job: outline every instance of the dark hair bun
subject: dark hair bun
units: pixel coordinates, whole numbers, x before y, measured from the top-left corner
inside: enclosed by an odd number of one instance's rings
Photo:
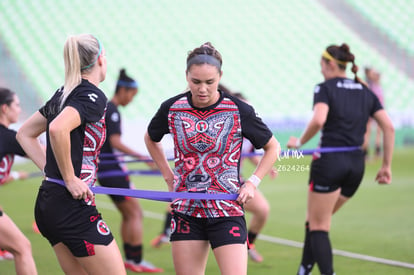
[[[341,51],[345,52],[346,53],[350,53],[350,47],[345,43],[343,43],[340,47]]]
[[[126,71],[123,67],[120,71],[119,79],[120,78],[121,79],[125,79],[126,75]]]

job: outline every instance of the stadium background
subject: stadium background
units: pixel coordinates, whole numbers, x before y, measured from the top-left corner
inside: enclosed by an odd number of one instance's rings
[[[35,0],[1,0],[0,8],[0,85],[8,87],[17,92],[21,99],[24,111],[22,120],[39,108],[63,82],[64,72],[62,50],[67,34],[92,33],[100,39],[106,49],[108,64],[107,78],[100,86],[110,99],[113,92],[120,68],[126,68],[128,73],[138,80],[140,87],[139,94],[133,103],[123,110],[125,138],[128,143],[140,150],[145,150],[141,137],[149,120],[162,101],[185,89],[185,62],[188,51],[207,41],[211,42],[222,54],[224,62],[222,83],[245,94],[261,116],[271,127],[280,141],[285,144],[289,135],[300,134],[311,114],[313,86],[323,80],[319,66],[320,54],[327,45],[347,42],[356,56],[356,61],[360,68],[359,75],[363,77],[363,66],[373,66],[381,72],[386,106],[397,129],[397,146],[414,143],[413,89],[414,31],[412,20],[414,13],[414,2],[410,0],[330,0],[276,0],[228,0],[224,1],[148,0],[115,1],[111,0],[69,1]],[[313,147],[316,143],[316,139],[307,146]]]
[[[368,162],[366,176],[357,197],[336,217],[332,238],[334,248],[413,263],[413,220],[410,214],[413,208],[412,162],[413,148],[403,148],[414,144],[413,78],[414,34],[414,1],[410,0],[238,0],[210,1],[172,0],[92,0],[88,1],[16,0],[0,0],[0,86],[7,86],[18,93],[24,109],[20,123],[44,103],[64,81],[62,48],[68,34],[92,33],[102,41],[107,51],[108,69],[107,79],[100,85],[108,97],[112,96],[119,69],[123,67],[140,82],[140,93],[131,105],[123,109],[125,139],[131,146],[144,149],[141,137],[148,121],[163,100],[183,90],[186,85],[184,71],[187,52],[207,41],[211,41],[223,55],[224,62],[222,82],[231,88],[243,92],[274,131],[276,136],[284,146],[290,134],[299,134],[310,117],[314,85],[322,80],[319,66],[320,54],[327,45],[347,42],[356,55],[361,77],[365,65],[372,65],[381,71],[387,109],[397,129],[397,151],[393,169],[395,182],[388,189],[372,184],[379,162]],[[303,240],[303,219],[305,204],[307,173],[281,173],[276,184],[265,183],[260,186],[272,205],[272,214],[263,234],[299,241]],[[31,231],[32,211],[39,180],[35,178],[23,184],[14,184],[2,187],[0,201],[12,218],[31,240],[40,274],[59,274],[60,269],[47,242]],[[260,250],[268,261],[263,265],[248,265],[253,274],[273,274],[272,270],[290,270],[284,274],[294,273],[301,250],[259,240]],[[413,274],[413,269],[401,269],[337,256],[334,261],[339,273],[354,274]],[[142,200],[143,208],[158,214],[158,218],[145,218],[146,244],[159,229],[164,205],[157,202]],[[163,250],[146,249],[144,257],[166,268],[166,274],[173,274],[170,254],[167,248]],[[107,197],[99,198],[100,207],[115,230],[120,218],[117,211],[106,206],[113,206]],[[134,178],[142,184],[136,186],[165,191],[165,184],[154,178]],[[0,274],[14,274],[13,262],[3,261]],[[208,271],[218,269],[213,258]],[[31,161],[23,164],[34,170]],[[314,140],[308,147],[316,145]]]

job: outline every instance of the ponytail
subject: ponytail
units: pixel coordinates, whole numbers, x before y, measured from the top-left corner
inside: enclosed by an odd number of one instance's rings
[[[82,81],[82,76],[81,74],[91,70],[94,66],[102,51],[102,47],[98,39],[89,34],[82,34],[78,35],[73,35],[68,37],[65,43],[63,52],[65,69],[65,78],[62,96],[60,102],[60,108],[62,108],[67,98],[70,94]]]
[[[61,98],[60,104],[60,108],[62,108],[65,101],[74,88],[81,83],[81,73],[80,60],[78,46],[78,41],[77,36],[70,36],[67,40],[64,46],[64,53],[65,74],[65,78],[63,92]]]
[[[332,45],[328,47],[327,46],[326,52],[328,52],[333,58],[337,63],[339,67],[340,68],[344,70],[346,69],[346,63],[351,62],[352,64],[351,70],[354,75],[354,78],[355,82],[360,83],[364,85],[366,85],[366,83],[357,76],[358,69],[359,69],[357,65],[355,63],[355,56],[350,51],[350,47],[345,43],[344,43],[340,46]]]
[[[126,70],[123,68],[122,68],[119,75],[118,80],[116,85],[115,94],[117,94],[121,88],[132,89],[138,89],[139,86],[137,81],[127,75]]]

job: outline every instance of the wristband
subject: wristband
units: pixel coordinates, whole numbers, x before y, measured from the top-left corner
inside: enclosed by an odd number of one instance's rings
[[[296,148],[300,148],[302,145],[301,141],[300,143],[300,139],[299,137],[296,141],[296,146],[295,144]]]
[[[12,173],[11,171],[9,175],[12,179],[13,177],[13,180],[18,180],[20,179],[20,175],[19,172],[15,171],[12,171]]]
[[[253,183],[253,186],[254,184],[256,188],[258,187],[261,181],[261,179],[255,175],[254,174],[248,178],[248,182],[249,181]]]

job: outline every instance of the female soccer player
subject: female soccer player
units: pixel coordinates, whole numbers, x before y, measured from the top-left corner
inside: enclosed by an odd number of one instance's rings
[[[358,68],[355,64],[355,58],[347,44],[338,45],[331,45],[323,52],[320,64],[325,81],[317,85],[314,90],[313,116],[300,138],[291,137],[286,145],[290,148],[298,148],[309,140],[322,129],[320,147],[359,147],[363,145],[367,122],[369,117],[373,117],[384,132],[384,153],[382,165],[375,179],[380,183],[391,183],[391,164],[394,141],[394,129],[390,119],[377,98],[360,80],[356,75]],[[328,234],[330,229],[332,215],[348,200],[355,194],[361,182],[364,172],[364,154],[362,150],[358,149],[353,151],[344,152],[315,154],[312,162],[309,181],[308,201],[305,239],[302,259],[298,273],[301,275],[310,274],[315,262],[318,266],[321,274],[328,275],[334,274],[331,244]],[[355,75],[355,79],[347,79],[346,68],[348,63],[352,63],[352,71]]]
[[[15,93],[5,88],[0,88],[0,175],[0,185],[11,181],[20,177],[19,172],[11,172],[12,167],[15,155],[25,156],[26,155],[16,139],[16,132],[9,128],[10,124],[17,122],[21,109],[19,99]],[[35,263],[32,254],[32,250],[30,242],[6,213],[0,208],[0,248],[5,250],[0,251],[0,256],[7,258],[14,258],[16,274],[37,274]]]
[[[378,98],[384,108],[384,95],[381,83],[381,74],[375,69],[371,67],[366,67],[364,71],[365,71],[366,81],[370,89]],[[381,129],[372,119],[369,119],[367,125],[367,129],[366,133],[365,138],[364,148],[368,157],[369,157],[370,141],[371,133],[373,130],[373,128],[376,128],[375,141],[375,158],[380,158],[381,154],[381,138],[382,134]]]
[[[172,232],[171,236],[173,260],[176,273],[182,275],[189,274],[193,275],[204,274],[210,245],[212,248],[221,273],[225,275],[235,274],[239,275],[247,273],[247,232],[243,205],[253,198],[257,186],[265,175],[272,167],[278,156],[279,144],[268,128],[256,114],[253,107],[234,97],[219,91],[218,85],[222,75],[222,59],[220,53],[208,42],[188,53],[187,62],[186,77],[190,91],[172,97],[163,103],[149,124],[145,138],[147,148],[160,170],[168,186],[169,191],[214,194],[238,194],[237,200],[209,200],[177,199],[173,201]],[[264,149],[264,155],[251,177],[250,176],[242,186],[239,175],[239,167],[243,137],[249,139],[255,147]],[[168,133],[172,134],[175,151],[175,168],[173,172],[169,165],[160,142],[163,136]]]
[[[105,79],[107,67],[104,47],[97,38],[90,34],[70,35],[64,44],[65,81],[64,86],[56,91],[49,101],[27,120],[18,132],[17,137],[24,150],[40,169],[44,168],[45,178],[39,190],[35,208],[35,216],[38,227],[43,236],[48,239],[53,248],[62,269],[66,274],[126,274],[125,269],[120,252],[109,228],[102,218],[95,205],[94,196],[89,187],[94,185],[96,180],[97,158],[101,147],[105,139],[105,114],[107,99],[105,95],[97,86]],[[47,140],[46,157],[37,138],[45,130]]]
[[[111,198],[122,215],[121,228],[121,235],[123,242],[124,253],[126,258],[125,267],[130,270],[136,272],[147,272],[154,273],[163,271],[163,269],[155,267],[149,262],[143,260],[143,247],[142,243],[143,229],[143,216],[142,209],[137,199],[130,197],[111,195]],[[148,159],[122,142],[121,137],[121,116],[118,110],[119,105],[124,106],[128,105],[133,99],[138,92],[138,83],[126,74],[125,69],[122,69],[117,82],[114,97],[107,103],[107,109],[105,118],[107,130],[107,137],[101,151],[102,153],[113,154],[117,152],[122,152],[140,159]],[[114,176],[108,177],[100,176],[102,172],[118,171],[122,173],[124,170],[121,163],[105,164],[103,161],[118,161],[116,155],[103,159],[99,166],[98,178],[100,185],[107,187],[126,188],[131,188],[131,183],[128,176]]]

